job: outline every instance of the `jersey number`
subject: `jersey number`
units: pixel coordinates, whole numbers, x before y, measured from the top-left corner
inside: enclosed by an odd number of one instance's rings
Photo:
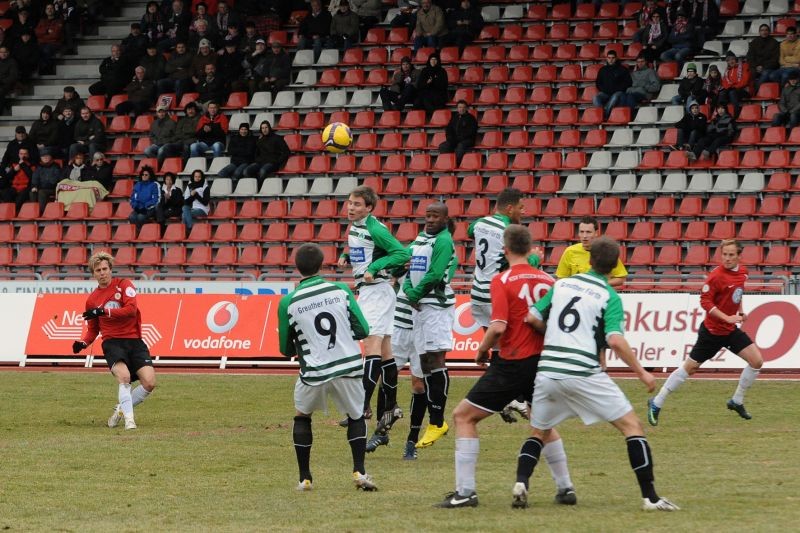
[[[575,305],[581,298],[579,295],[572,298],[559,315],[558,320],[559,328],[566,333],[571,333],[579,327],[580,321],[580,316],[578,312],[574,307]]]
[[[518,294],[519,299],[525,300],[526,304],[530,307],[549,291],[551,287],[550,285],[543,283],[537,283],[532,290],[527,282],[521,288]]]
[[[477,241],[478,247],[478,251],[476,257],[476,264],[482,271],[486,266],[486,254],[488,250],[489,244],[487,238],[482,238]]]
[[[336,322],[332,314],[328,312],[321,312],[315,317],[314,324],[315,328],[318,334],[329,337],[328,348],[330,350],[334,348],[336,343],[336,335],[337,329]],[[326,325],[323,321],[327,322]]]

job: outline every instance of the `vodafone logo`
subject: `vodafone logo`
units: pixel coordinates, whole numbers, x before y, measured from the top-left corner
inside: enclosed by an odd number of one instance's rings
[[[206,317],[206,324],[209,330],[218,334],[224,333],[229,331],[238,323],[239,313],[237,306],[233,303],[228,301],[222,301],[213,305],[209,310]]]
[[[471,302],[466,302],[457,306],[455,312],[455,319],[453,327],[454,332],[460,335],[470,335],[481,329],[480,325],[475,322],[471,312]]]

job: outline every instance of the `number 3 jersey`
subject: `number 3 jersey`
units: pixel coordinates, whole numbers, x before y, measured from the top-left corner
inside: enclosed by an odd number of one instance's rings
[[[620,297],[603,276],[591,271],[585,274],[579,274],[556,281],[553,289],[531,307],[531,314],[547,322],[547,326],[538,371],[542,375],[556,379],[575,377],[585,377],[601,372],[598,355],[598,347],[603,345],[603,340],[613,334],[624,335],[624,322],[623,309]]]
[[[457,266],[457,260],[451,234],[446,228],[434,235],[421,231],[409,248],[411,252],[411,258],[407,276],[401,288],[407,299],[411,304],[428,304],[440,307],[449,307],[455,305],[455,295],[450,285],[453,274]]]
[[[365,338],[369,332],[369,328],[350,289],[345,284],[327,281],[318,275],[301,280],[296,289],[281,299],[278,310],[279,326],[279,344],[281,353],[288,357],[298,355],[301,382],[310,385],[318,385],[338,377],[360,377],[363,373],[360,347],[357,340]]]

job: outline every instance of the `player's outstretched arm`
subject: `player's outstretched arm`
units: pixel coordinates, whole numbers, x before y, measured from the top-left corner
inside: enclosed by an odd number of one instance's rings
[[[72,350],[73,354],[77,354],[88,346],[86,342],[80,341],[75,341],[72,346]]]
[[[385,256],[379,258],[374,261],[368,266],[367,271],[373,275],[383,269],[391,269],[403,266],[410,258],[410,253],[389,231],[385,226],[372,217],[367,219],[367,228],[376,246],[387,252]]]

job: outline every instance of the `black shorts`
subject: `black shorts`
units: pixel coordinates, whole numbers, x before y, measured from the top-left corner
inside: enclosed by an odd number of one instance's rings
[[[705,325],[701,324],[696,342],[689,355],[689,358],[700,364],[714,357],[723,347],[736,354],[738,354],[753,342],[747,334],[739,328],[735,328],[732,332],[726,335],[715,335],[709,332]]]
[[[479,408],[491,412],[499,412],[511,401],[522,395],[529,404],[532,400],[533,388],[540,357],[537,356],[519,360],[505,360],[498,357],[493,358],[490,366],[469,391],[466,397],[467,401]]]
[[[137,373],[140,368],[147,366],[153,366],[151,356],[149,350],[144,342],[140,339],[109,339],[102,342],[102,347],[105,359],[110,369],[118,362],[124,362],[129,370],[132,382],[138,379]]]

